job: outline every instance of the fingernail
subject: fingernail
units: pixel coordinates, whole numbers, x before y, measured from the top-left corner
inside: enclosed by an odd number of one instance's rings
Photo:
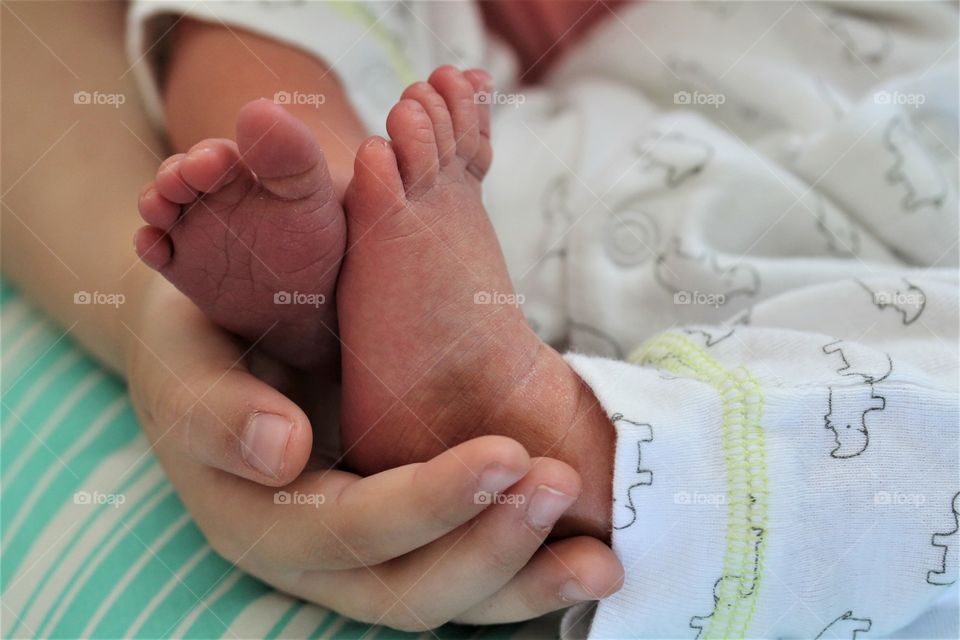
[[[257,413],[252,416],[243,432],[242,443],[242,449],[243,457],[247,464],[258,471],[277,479],[282,471],[285,451],[289,440],[293,425],[288,419],[278,415],[263,413]]]
[[[575,498],[545,485],[539,485],[534,493],[527,510],[527,520],[533,526],[540,529],[551,527],[574,502]]]
[[[507,468],[497,462],[488,466],[481,472],[478,487],[479,490],[487,493],[497,493],[505,490],[514,484],[522,478],[524,474],[523,472]]]
[[[560,598],[569,602],[579,602],[599,600],[598,596],[589,592],[579,580],[571,579],[566,582],[562,587],[560,591]]]

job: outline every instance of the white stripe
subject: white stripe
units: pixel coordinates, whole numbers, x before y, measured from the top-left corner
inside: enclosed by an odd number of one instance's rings
[[[338,620],[332,624],[320,637],[322,639],[326,639],[334,637],[334,634],[348,622],[351,620],[343,616],[339,616],[338,614],[333,614],[338,616]]]
[[[179,625],[176,630],[171,635],[168,631],[165,635],[172,638],[182,638],[199,616],[206,611],[210,610],[211,606],[241,579],[247,575],[240,570],[232,567],[229,574],[213,591],[209,592],[196,602],[189,614]]]
[[[311,603],[306,603],[302,607],[284,628],[280,630],[279,637],[296,638],[307,638],[320,624],[325,619],[327,615],[335,616],[336,614]]]
[[[15,359],[20,351],[30,344],[44,332],[52,333],[50,324],[38,318],[36,323],[15,339],[13,343],[4,349],[4,353],[0,357],[0,364],[2,364],[5,370],[9,370],[16,361]],[[27,368],[28,364],[22,368]]]
[[[62,508],[33,544],[16,576],[5,585],[4,602],[19,613],[27,624],[34,628],[42,622],[44,614],[51,610],[57,595],[69,585],[85,559],[92,557],[106,540],[111,530],[132,513],[131,523],[140,520],[154,502],[171,493],[168,482],[159,465],[149,460],[150,467],[124,491],[125,503],[117,508],[107,508],[69,503]],[[147,444],[142,439],[104,462],[91,477],[90,486],[109,487],[111,493],[117,493],[119,484],[116,469],[125,467]],[[72,525],[84,523],[92,509],[101,509],[85,531],[79,531],[66,538],[60,534]],[[27,611],[26,604],[38,580],[52,569],[49,578]],[[162,483],[166,488],[144,505],[144,497]],[[53,564],[64,548],[70,549],[54,568]],[[11,625],[4,625],[3,637],[10,637]],[[33,610],[39,611],[32,622],[29,616]],[[29,573],[33,579],[27,579]]]
[[[69,470],[69,462],[75,458],[83,449],[88,444],[103,432],[108,424],[130,403],[126,395],[121,395],[103,409],[95,421],[88,426],[78,427],[83,433],[61,457],[63,465]],[[44,492],[54,480],[62,471],[59,465],[51,465],[35,484],[26,499],[22,502],[12,523],[7,526],[3,536],[3,545],[7,545],[16,535],[22,525],[30,514],[36,502],[40,500]],[[23,460],[22,456],[17,462]]]
[[[295,603],[294,599],[280,592],[270,591],[245,607],[232,622],[224,635],[233,638],[263,638],[270,631]]]
[[[2,338],[5,343],[7,339],[12,339],[15,330],[20,328],[20,324],[24,319],[31,308],[22,298],[17,297],[5,305],[0,313],[0,327],[2,327]]]
[[[70,587],[53,616],[48,618],[49,622],[45,627],[54,628],[67,609],[79,590],[83,587],[88,579],[99,567],[104,559],[125,539],[130,535],[127,526],[131,529],[135,527],[137,523],[148,515],[153,507],[172,493],[172,487],[168,487],[152,498],[149,504],[145,505],[135,518],[117,530],[111,539],[107,540],[97,551],[82,573],[70,582]],[[44,635],[43,629],[38,629],[40,638]],[[41,612],[49,607],[40,607]]]
[[[22,469],[28,462],[37,449],[45,445],[45,439],[67,415],[89,390],[102,380],[106,379],[105,373],[101,370],[93,370],[84,377],[65,398],[57,400],[59,406],[39,428],[35,429],[30,425],[26,423],[22,414],[18,412],[10,418],[21,427],[31,431],[31,438],[22,451],[17,454],[14,463],[2,471],[3,484],[9,482],[9,478],[16,477]],[[76,424],[73,428],[78,431],[84,429],[85,425]]]
[[[190,523],[190,513],[185,513],[178,518],[162,533],[151,543],[149,548],[144,550],[143,555],[135,562],[127,570],[93,614],[86,628],[76,637],[81,638],[89,638],[95,622],[101,620],[126,590],[128,585],[136,578],[140,578],[140,571],[149,562],[158,556],[155,554],[185,526]],[[134,536],[133,532],[126,531],[126,536]]]
[[[68,368],[81,359],[81,351],[72,349],[60,357],[35,380],[31,382],[29,389],[17,404],[13,407],[13,411],[19,415],[38,397],[45,392],[50,384]],[[4,430],[4,439],[9,434],[10,428]],[[12,422],[16,425],[16,419]],[[9,392],[9,388],[4,394]]]
[[[133,638],[137,636],[142,626],[159,607],[174,588],[182,583],[189,572],[204,559],[210,557],[214,553],[210,547],[204,544],[190,557],[151,599],[131,625],[124,633],[125,637]],[[90,622],[81,637],[87,636],[90,631],[95,628],[100,619],[98,618]]]

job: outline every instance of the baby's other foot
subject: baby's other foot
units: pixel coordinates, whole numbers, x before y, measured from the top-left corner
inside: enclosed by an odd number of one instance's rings
[[[387,126],[392,142],[374,136],[359,149],[353,179],[346,196],[350,242],[339,287],[343,382],[342,443],[348,462],[365,474],[427,458],[468,438],[485,433],[502,433],[545,449],[508,408],[530,395],[527,386],[544,368],[567,365],[529,329],[516,300],[498,243],[481,201],[480,182],[490,164],[489,112],[474,100],[475,92],[488,89],[489,79],[483,72],[441,67],[427,81],[410,86],[388,116]],[[533,401],[523,411],[538,411]]]
[[[322,151],[307,126],[272,102],[260,100],[247,104],[237,116],[236,140],[208,139],[162,163],[155,178],[141,193],[138,209],[148,225],[137,232],[134,243],[139,256],[196,303],[213,322],[259,346],[289,365],[311,369],[330,364],[337,351],[334,293],[347,235],[343,211],[336,197]]]

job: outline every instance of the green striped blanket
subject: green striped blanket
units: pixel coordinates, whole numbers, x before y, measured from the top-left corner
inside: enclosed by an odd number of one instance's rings
[[[0,339],[2,406],[0,410],[0,533],[3,542],[0,569],[1,637],[132,638],[408,637],[402,633],[358,623],[278,592],[227,563],[208,546],[152,455],[138,425],[123,384],[78,349],[67,332],[42,316],[9,285],[0,283]],[[554,634],[556,626],[541,624],[480,628],[449,626],[422,636],[446,638],[494,638]]]

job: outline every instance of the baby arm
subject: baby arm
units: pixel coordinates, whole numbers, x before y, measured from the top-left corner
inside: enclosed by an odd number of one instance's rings
[[[601,603],[590,633],[596,637],[807,637],[850,636],[855,630],[886,635],[901,629],[933,604],[957,578],[956,512],[957,496],[957,293],[955,281],[917,276],[908,290],[896,276],[848,281],[793,291],[756,306],[749,326],[694,328],[663,333],[645,342],[626,363],[577,355],[566,358],[594,391],[617,431],[612,544],[627,566],[624,590]],[[810,311],[815,309],[845,309],[843,315]]]
[[[308,104],[285,104],[286,109],[310,127],[324,151],[336,191],[341,197],[352,175],[354,153],[366,134],[333,69],[324,61],[290,45],[236,28],[185,18],[179,22],[172,35],[171,56],[164,81],[164,102],[169,137],[174,150],[183,152],[204,138],[233,138],[236,115],[244,104],[258,98],[272,99],[277,92],[323,97]]]

